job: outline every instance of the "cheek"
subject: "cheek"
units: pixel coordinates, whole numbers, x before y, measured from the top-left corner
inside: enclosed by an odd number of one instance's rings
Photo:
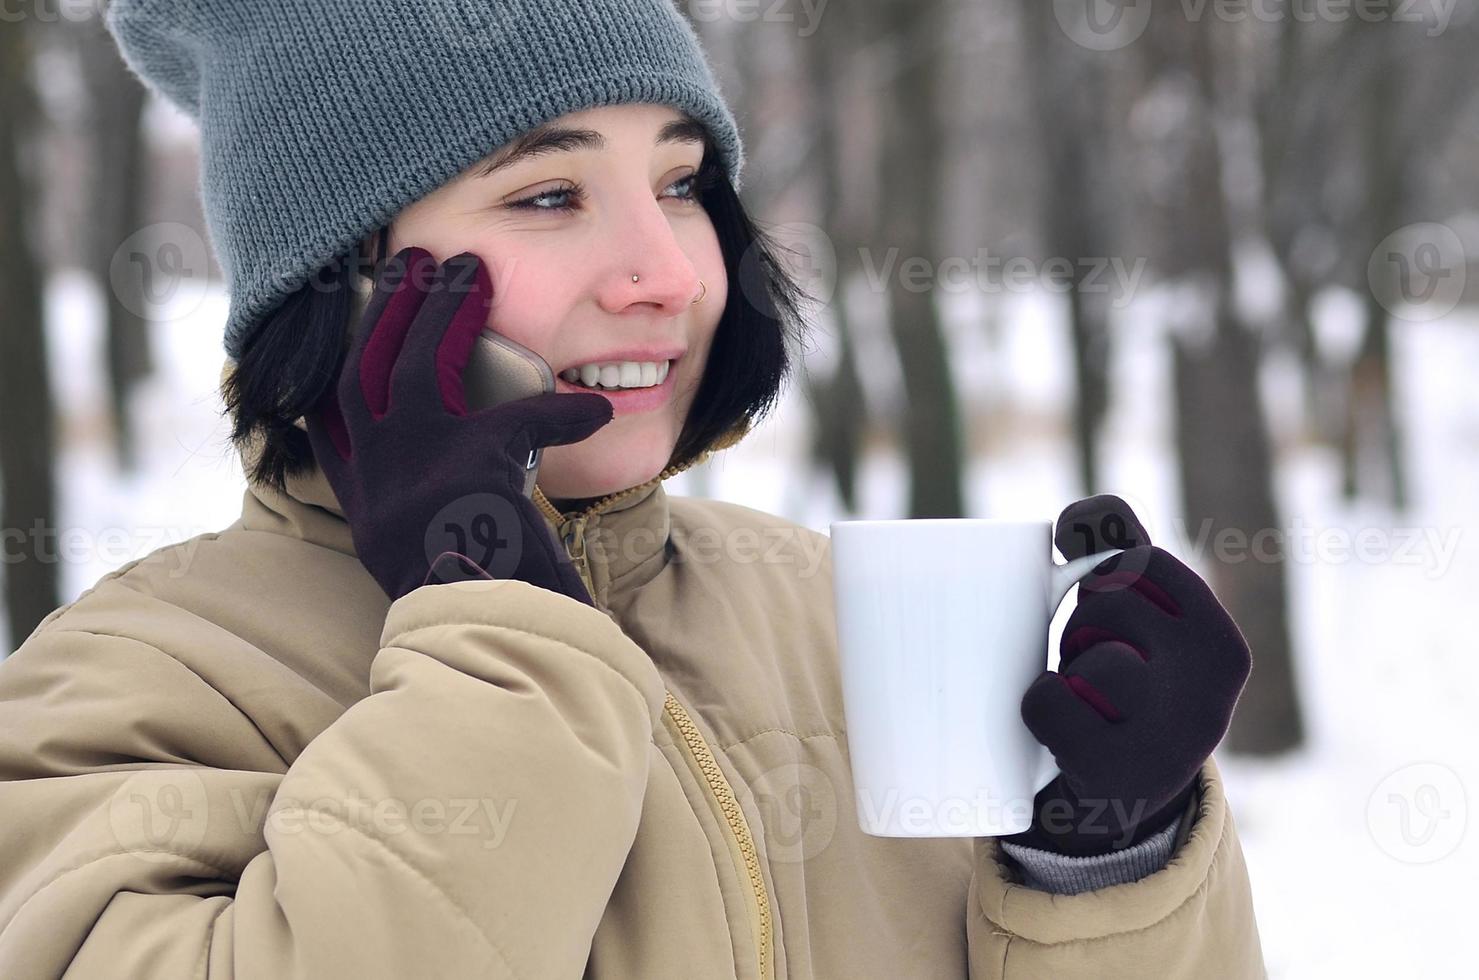
[[[413,243],[429,250],[439,261],[464,251],[473,251],[482,257],[492,282],[493,295],[487,322],[489,327],[546,357],[551,356],[551,343],[558,325],[566,315],[564,306],[570,294],[569,263],[554,255],[510,253],[509,244],[447,214],[458,210],[450,205],[434,201],[435,194],[407,208],[392,227],[391,244],[392,252]]]
[[[558,267],[518,261],[497,264],[492,270],[494,294],[487,323],[496,331],[534,350],[547,358],[552,355],[551,345],[558,326],[564,317],[565,299],[569,288],[568,275],[561,275]]]

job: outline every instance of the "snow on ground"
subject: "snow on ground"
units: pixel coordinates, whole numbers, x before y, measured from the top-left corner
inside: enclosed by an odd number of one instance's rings
[[[1479,391],[1470,376],[1479,359],[1479,315],[1468,313],[1429,323],[1398,323],[1394,339],[1415,499],[1412,513],[1396,517],[1376,507],[1339,504],[1337,462],[1327,453],[1303,449],[1286,454],[1277,473],[1284,529],[1296,544],[1288,574],[1310,744],[1275,764],[1219,755],[1249,867],[1270,976],[1446,976],[1463,960],[1468,892],[1479,875],[1479,843],[1467,832],[1469,787],[1479,785],[1479,765],[1473,757],[1479,702],[1479,668],[1471,632],[1455,621],[1471,604],[1479,566],[1471,509],[1479,494]],[[61,464],[65,598],[73,598],[109,569],[162,545],[225,526],[239,515],[243,480],[215,400],[226,300],[217,294],[159,327],[160,371],[138,398],[147,462],[140,477],[120,481],[104,453],[96,291],[65,274],[49,283],[52,370],[65,414],[67,441]],[[967,298],[950,306],[956,380],[968,404],[1013,413],[1008,426],[974,418],[970,435],[990,449],[969,464],[970,515],[1049,519],[1078,495],[1067,433],[1066,327],[1051,295],[1015,293],[1001,297],[988,332]],[[777,414],[720,459],[672,479],[669,491],[716,496],[778,513],[825,532],[831,519],[900,516],[905,505],[905,470],[897,455],[874,453],[863,463],[860,514],[842,514],[831,488],[796,465],[809,437],[798,377]],[[1169,420],[1166,351],[1148,304],[1116,312],[1115,396],[1104,444],[1117,446],[1101,486],[1130,498],[1160,543],[1195,563],[1190,537],[1179,529]],[[1071,597],[1054,621],[1054,640],[1073,603]],[[1286,391],[1273,367],[1265,390]],[[897,378],[882,366],[870,378]]]

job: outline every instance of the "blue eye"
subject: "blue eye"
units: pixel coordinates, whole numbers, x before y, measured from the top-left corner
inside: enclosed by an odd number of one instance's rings
[[[585,193],[582,185],[575,183],[572,187],[546,190],[526,198],[510,202],[505,206],[511,209],[569,213],[575,211],[580,202],[584,201]],[[697,202],[703,190],[713,183],[705,173],[700,171],[682,177],[670,184],[670,188],[681,187],[685,189],[671,197],[687,202]],[[553,201],[562,203],[541,203]]]
[[[718,171],[709,167],[701,167],[700,169],[674,182],[673,187],[682,184],[688,187],[687,193],[683,194],[680,199],[696,202],[700,200],[706,191],[715,186],[718,179]]]
[[[562,212],[572,212],[576,209],[573,204],[568,202],[550,206],[546,206],[536,203],[554,198],[570,198],[577,202],[583,200],[584,192],[582,185],[576,184],[572,187],[551,189],[514,202],[510,202],[507,206],[514,209],[539,210]]]
[[[677,187],[681,185],[687,188],[686,192],[677,196],[681,199],[686,200],[696,200],[699,188],[696,182],[697,173],[690,174],[674,182],[669,187]]]

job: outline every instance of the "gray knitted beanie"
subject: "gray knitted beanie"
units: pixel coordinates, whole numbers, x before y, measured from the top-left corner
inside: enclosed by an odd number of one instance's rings
[[[564,113],[601,105],[648,101],[680,108],[710,128],[730,180],[738,187],[744,152],[735,120],[720,93],[695,32],[670,0],[113,0],[104,19],[127,64],[145,84],[197,120],[201,136],[201,191],[209,238],[231,289],[224,348],[236,359],[257,322],[330,260],[353,250],[365,235],[519,134]]]

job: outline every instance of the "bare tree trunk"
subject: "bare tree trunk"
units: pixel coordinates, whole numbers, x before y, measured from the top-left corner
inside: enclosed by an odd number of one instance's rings
[[[1396,294],[1383,283],[1369,282],[1365,291],[1363,337],[1348,380],[1344,434],[1340,444],[1343,467],[1342,492],[1348,500],[1362,493],[1362,483],[1380,483],[1376,489],[1396,511],[1405,510],[1408,499],[1406,470],[1403,458],[1403,435],[1394,403],[1389,334],[1390,314],[1381,300]],[[1384,70],[1368,72],[1362,134],[1363,174],[1367,207],[1366,248],[1355,255],[1360,265],[1386,236],[1398,228],[1403,210],[1402,185],[1410,174],[1402,159],[1412,148],[1396,144],[1397,89],[1402,84],[1400,59],[1388,55],[1384,60]],[[1373,269],[1390,276],[1396,273],[1391,262],[1377,262]],[[1370,461],[1363,475],[1363,459]]]
[[[20,22],[0,30],[0,308],[5,314],[0,330],[0,529],[5,581],[5,608],[11,644],[18,645],[59,603],[54,530],[57,518],[52,463],[55,454],[51,397],[47,367],[41,277],[31,207],[37,196],[32,173],[27,173],[22,160],[39,114],[30,75],[32,33],[28,22]]]
[[[847,120],[848,70],[855,48],[856,34],[845,24],[834,24],[830,30],[818,32],[805,52],[813,108],[811,122],[817,147],[812,168],[818,179],[819,224],[832,239],[837,260],[831,303],[837,343],[837,362],[831,375],[823,379],[806,373],[816,425],[811,457],[821,463],[830,473],[845,509],[851,513],[858,510],[857,472],[867,418],[865,395],[859,372],[846,291],[850,277],[856,269],[857,233],[845,204],[841,121]]]
[[[1226,743],[1231,751],[1260,755],[1274,754],[1298,747],[1304,740],[1303,719],[1297,693],[1288,625],[1284,554],[1266,561],[1253,546],[1260,529],[1279,527],[1268,466],[1272,457],[1256,386],[1257,340],[1235,322],[1227,302],[1220,303],[1211,344],[1205,348],[1179,341],[1173,344],[1178,454],[1181,460],[1182,503],[1194,534],[1205,528],[1214,550],[1208,566],[1215,593],[1236,620],[1253,653],[1254,667],[1237,708]],[[1215,555],[1216,536],[1226,528],[1240,529],[1250,547],[1223,560]]]
[[[1110,343],[1106,300],[1102,294],[1085,288],[1090,259],[1109,256],[1105,193],[1097,177],[1106,167],[1108,139],[1103,127],[1106,106],[1103,92],[1106,79],[1096,68],[1102,59],[1090,58],[1057,27],[1053,5],[1036,0],[1020,0],[1020,15],[1027,52],[1026,62],[1044,183],[1038,194],[1043,254],[1072,262],[1075,270],[1068,297],[1075,380],[1074,428],[1080,481],[1085,493],[1097,492],[1099,484],[1097,437],[1108,406]]]
[[[1407,507],[1408,497],[1403,434],[1396,412],[1390,357],[1389,311],[1384,307],[1373,289],[1367,292],[1363,306],[1364,328],[1360,348],[1348,374],[1345,401],[1344,428],[1340,444],[1342,467],[1342,493],[1348,500],[1360,495],[1364,483],[1368,492],[1375,489],[1394,510],[1401,511]]]
[[[879,230],[885,251],[897,249],[886,290],[890,328],[900,357],[906,401],[904,439],[910,470],[909,517],[956,517],[964,514],[962,439],[958,404],[949,367],[945,339],[934,300],[941,245],[939,188],[945,185],[945,132],[939,120],[947,93],[942,90],[942,0],[884,0],[877,9],[893,55],[881,96],[881,221]],[[914,278],[922,271],[927,284]]]
[[[112,276],[115,250],[142,225],[145,148],[141,123],[147,92],[128,71],[98,16],[75,25],[89,104],[91,155],[89,257],[90,270],[107,298],[105,311],[106,363],[114,431],[114,449],[120,469],[133,472],[137,464],[136,432],[130,409],[130,393],[153,371],[148,320],[142,317],[145,267],[128,261],[122,264],[123,275]]]
[[[1308,51],[1309,24],[1290,16],[1280,20],[1272,70],[1254,95],[1253,114],[1258,127],[1262,192],[1258,217],[1286,287],[1281,322],[1274,338],[1292,347],[1300,365],[1302,412],[1306,428],[1320,439],[1333,442],[1341,426],[1331,409],[1334,374],[1323,362],[1316,340],[1310,305],[1315,284],[1306,265],[1296,254],[1296,237],[1318,221],[1310,203],[1317,202],[1328,171],[1321,156],[1335,140],[1311,129],[1312,108],[1318,108],[1319,123],[1326,125],[1325,114],[1332,114],[1331,94],[1322,90],[1331,73],[1326,64]]]
[[[1280,527],[1272,486],[1272,457],[1257,380],[1258,342],[1240,322],[1234,308],[1230,221],[1223,190],[1221,161],[1215,126],[1216,103],[1214,25],[1190,21],[1173,12],[1154,20],[1157,84],[1176,85],[1186,103],[1167,158],[1180,161],[1161,238],[1165,270],[1198,289],[1205,302],[1186,329],[1172,334],[1177,438],[1183,509],[1193,531],[1215,546],[1207,565],[1211,586],[1239,625],[1253,652],[1253,670],[1237,709],[1227,741],[1231,751],[1268,755],[1297,747],[1304,739],[1303,721],[1297,696],[1287,613],[1284,553],[1262,557],[1251,547],[1238,555],[1219,556],[1215,547],[1220,531],[1232,528],[1245,542],[1263,541]]]

